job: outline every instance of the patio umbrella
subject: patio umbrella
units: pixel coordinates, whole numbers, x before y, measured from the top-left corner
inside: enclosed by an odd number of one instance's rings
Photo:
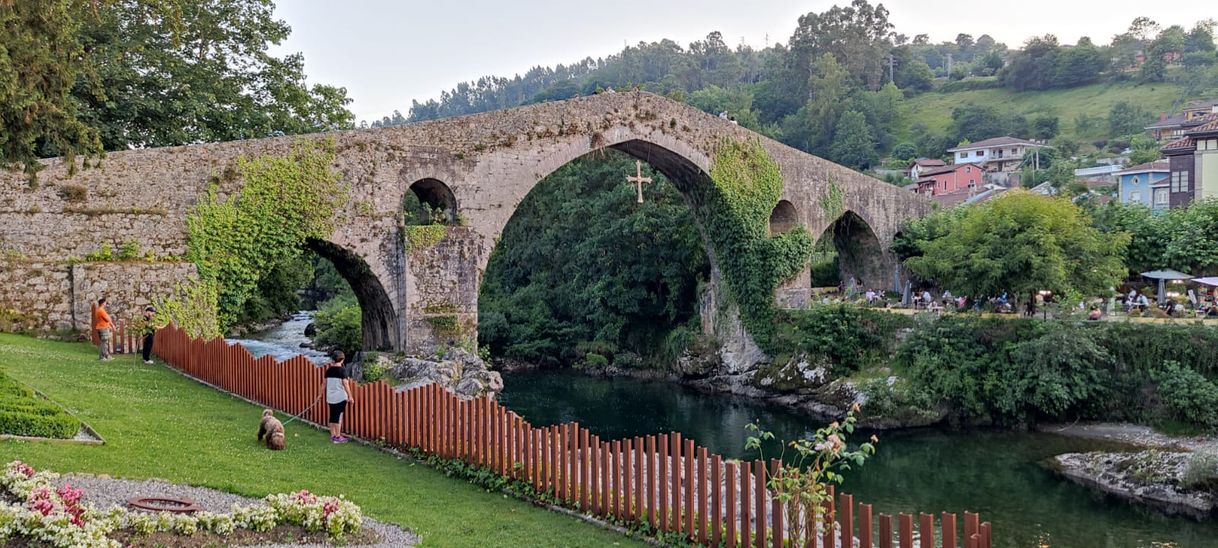
[[[1218,287],[1218,277],[1204,277],[1200,278],[1194,278],[1190,281],[1204,285],[1210,286],[1214,286]]]
[[[1158,286],[1157,303],[1164,303],[1165,291],[1165,285],[1167,280],[1181,280],[1192,279],[1192,276],[1178,271],[1168,269],[1166,270],[1158,270],[1142,273],[1142,276],[1158,280]]]

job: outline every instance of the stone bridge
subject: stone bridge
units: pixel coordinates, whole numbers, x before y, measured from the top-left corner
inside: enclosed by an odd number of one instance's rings
[[[901,223],[931,209],[925,198],[766,138],[727,121],[651,93],[633,92],[607,94],[396,127],[110,153],[100,166],[71,173],[61,159],[48,160],[36,188],[17,173],[0,173],[0,307],[26,327],[43,330],[87,328],[89,301],[106,293],[124,316],[194,272],[191,265],[163,260],[186,255],[186,216],[209,184],[219,184],[222,194],[238,191],[241,183],[236,164],[238,157],[287,153],[296,139],[332,139],[336,154],[334,165],[350,188],[351,202],[333,235],[308,246],[333,261],[355,291],[362,308],[366,347],[421,352],[476,334],[478,290],[492,249],[516,208],[536,184],[564,164],[604,148],[614,148],[641,159],[669,177],[682,191],[707,183],[716,145],[726,138],[759,139],[781,168],[785,188],[770,220],[773,232],[803,225],[816,237],[830,231],[840,253],[843,278],[856,277],[869,287],[899,288],[901,273],[888,248]],[[408,193],[447,212],[450,221],[440,242],[426,241],[401,226],[403,197]],[[159,261],[81,261],[107,243],[116,250],[131,241],[163,258]],[[809,299],[810,276],[807,269],[779,290],[777,297],[783,306],[799,306]]]

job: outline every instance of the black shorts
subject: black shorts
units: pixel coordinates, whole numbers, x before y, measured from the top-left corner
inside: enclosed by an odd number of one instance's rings
[[[329,408],[329,423],[339,423],[347,405],[347,401],[343,401],[338,403],[332,403],[328,404]]]

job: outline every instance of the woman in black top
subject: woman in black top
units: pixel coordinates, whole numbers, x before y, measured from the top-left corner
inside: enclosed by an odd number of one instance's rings
[[[335,351],[332,356],[332,362],[327,366],[324,376],[326,381],[325,390],[325,398],[329,408],[329,427],[332,443],[345,443],[349,440],[341,434],[342,417],[348,404],[352,402],[350,394],[350,381],[344,366],[345,354],[341,351]]]

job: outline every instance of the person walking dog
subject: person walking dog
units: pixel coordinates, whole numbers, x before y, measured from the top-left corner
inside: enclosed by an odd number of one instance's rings
[[[105,308],[107,299],[103,297],[98,300],[97,305],[93,311],[93,326],[97,333],[99,340],[99,361],[107,361],[112,359],[110,355],[110,345],[113,328],[113,324],[110,316]]]
[[[142,349],[142,356],[145,364],[152,364],[151,355],[155,332],[156,330],[155,319],[156,309],[152,306],[147,306],[143,312],[143,324],[141,329],[143,334]]]
[[[353,401],[350,395],[350,382],[348,374],[344,365],[345,355],[342,351],[335,351],[332,355],[332,362],[327,366],[324,375],[326,381],[325,390],[325,398],[329,408],[329,427],[332,443],[345,443],[349,440],[342,435],[342,420],[347,406]]]

